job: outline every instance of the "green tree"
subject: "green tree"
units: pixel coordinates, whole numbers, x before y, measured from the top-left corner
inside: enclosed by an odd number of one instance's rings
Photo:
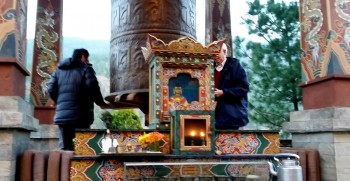
[[[134,110],[130,109],[123,109],[119,110],[114,110],[112,114],[112,122],[110,130],[111,129],[143,129],[141,123],[141,121],[139,117]]]
[[[289,121],[289,112],[299,110],[302,98],[300,88],[297,86],[301,79],[300,49],[299,44],[300,37],[299,32],[298,6],[297,2],[291,2],[287,5],[284,1],[277,3],[273,0],[268,0],[266,4],[261,4],[259,0],[248,1],[249,10],[247,14],[243,19],[245,24],[248,28],[250,34],[257,35],[261,41],[246,41],[245,39],[237,37],[234,39],[235,51],[236,56],[248,61],[243,63],[246,66],[251,88],[249,95],[249,117],[251,121],[267,126],[272,129],[280,129],[283,122]]]

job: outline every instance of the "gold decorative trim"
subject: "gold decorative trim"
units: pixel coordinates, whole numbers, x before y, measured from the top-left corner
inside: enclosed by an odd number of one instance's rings
[[[209,115],[180,115],[180,150],[183,151],[211,151],[211,132],[210,128],[211,124],[211,116]],[[205,137],[203,137],[206,143],[204,145],[200,146],[186,146],[185,143],[185,135],[186,137],[185,128],[185,124],[186,126],[185,120],[203,120],[206,122],[205,127],[205,133],[203,136]]]
[[[212,42],[206,46],[204,46],[198,42],[188,37],[182,37],[176,40],[171,41],[167,44],[165,43],[161,40],[154,36],[149,34],[147,40],[146,47],[141,47],[142,51],[147,63],[153,52],[161,52],[166,53],[164,52],[172,53],[197,54],[204,55],[217,54],[220,52],[223,42],[224,44],[224,39]]]

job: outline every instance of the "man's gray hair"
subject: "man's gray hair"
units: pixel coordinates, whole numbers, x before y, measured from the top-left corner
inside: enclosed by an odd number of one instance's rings
[[[227,46],[224,42],[222,45],[222,50],[226,51],[225,52],[225,55],[226,57],[228,52],[227,51]]]

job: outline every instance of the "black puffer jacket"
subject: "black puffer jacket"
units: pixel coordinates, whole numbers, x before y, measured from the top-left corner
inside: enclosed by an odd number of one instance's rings
[[[58,69],[54,72],[50,81],[48,85],[48,91],[51,97],[56,104],[56,113],[54,119],[54,124],[75,124],[79,127],[84,127],[89,126],[93,123],[94,115],[94,101],[97,105],[101,105],[105,104],[98,83],[96,76],[91,64],[86,64],[79,60],[74,60],[70,58],[59,62]]]

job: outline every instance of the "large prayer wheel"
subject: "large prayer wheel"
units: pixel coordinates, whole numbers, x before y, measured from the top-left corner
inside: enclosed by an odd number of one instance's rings
[[[196,39],[195,20],[195,0],[112,0],[111,36],[110,49],[110,71],[111,95],[106,99],[121,107],[139,107],[140,104],[148,105],[148,66],[144,59],[141,50],[145,45],[148,33],[154,35],[163,40],[167,43],[172,40],[185,36]]]

